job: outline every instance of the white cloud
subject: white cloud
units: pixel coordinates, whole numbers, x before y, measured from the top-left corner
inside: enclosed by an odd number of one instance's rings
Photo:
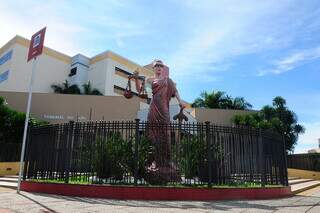
[[[313,123],[302,123],[302,124],[306,129],[305,134],[301,135],[299,139],[299,144],[310,145],[314,145],[314,148],[317,148],[318,144],[318,139],[320,139],[320,122],[317,122]]]
[[[283,27],[284,22],[289,21],[285,18],[279,23],[271,21],[270,17],[275,18],[285,12],[289,4],[287,1],[280,2],[266,1],[245,1],[240,4],[232,4],[228,1],[221,1],[218,3],[211,1],[196,1],[190,0],[185,2],[184,8],[187,14],[192,14],[193,20],[186,20],[188,24],[185,29],[187,33],[180,42],[175,52],[168,57],[169,65],[175,69],[175,76],[188,75],[192,76],[198,73],[199,69],[207,70],[207,75],[215,75],[217,71],[224,71],[217,69],[226,63],[230,63],[231,60],[238,56],[254,53],[270,49],[283,47],[287,45],[291,42],[291,35],[286,27]],[[217,68],[213,70],[209,70],[213,63]]]
[[[299,136],[299,139],[297,145],[295,149],[295,153],[305,153],[309,150],[311,149],[318,148],[318,140],[320,137],[320,122],[315,122],[313,123],[302,123],[302,124],[306,129],[305,133]]]
[[[91,45],[97,38],[106,41],[110,41],[122,48],[125,44],[125,39],[130,37],[143,35],[146,31],[141,23],[136,23],[123,17],[119,14],[117,14],[119,10],[124,10],[132,6],[129,1],[124,4],[114,0],[109,0],[108,2],[102,1],[95,2],[94,4],[86,2],[56,1],[47,0],[45,4],[35,1],[27,0],[19,1],[12,1],[2,2],[0,16],[1,23],[0,32],[0,46],[2,46],[16,35],[20,35],[29,39],[36,32],[43,27],[47,26],[45,45],[71,56],[80,53],[90,56],[98,53],[95,53],[92,46],[89,47],[85,42],[89,40]]]
[[[311,61],[320,58],[320,46],[319,46],[315,48],[301,50],[294,53],[282,59],[278,60],[273,63],[273,68],[260,71],[258,75],[261,76],[268,74],[279,74],[290,71],[303,64]]]
[[[79,24],[71,22],[59,14],[59,9],[61,10],[68,9],[66,4],[60,1],[55,4],[48,2],[45,4],[41,4],[41,8],[36,2],[28,1],[17,3],[12,2],[2,3],[3,9],[0,14],[0,20],[2,20],[1,24],[0,43],[2,46],[16,35],[20,35],[29,39],[30,39],[33,34],[45,26],[47,26],[47,29],[45,45],[67,54],[73,55],[82,50],[81,47],[77,42],[76,35],[87,31],[87,29]],[[26,8],[27,8],[26,12],[19,11]],[[17,7],[13,9],[16,5]]]
[[[114,45],[118,47],[138,52],[134,43],[129,43],[129,38],[139,38],[133,41],[141,45],[150,45],[143,50],[148,50],[143,55],[158,54],[152,50],[152,41],[156,42],[160,49],[164,46],[170,46],[168,52],[159,53],[174,71],[175,76],[193,76],[200,72],[206,76],[210,76],[222,71],[227,71],[231,60],[239,56],[287,46],[295,37],[296,33],[301,25],[305,24],[304,19],[315,19],[317,13],[310,13],[306,15],[306,10],[289,10],[296,2],[284,0],[280,2],[275,0],[265,1],[245,0],[238,4],[225,0],[219,2],[208,0],[199,1],[191,0],[182,1],[178,0],[171,0],[163,3],[163,8],[152,8],[155,3],[145,4],[130,0],[123,2],[115,0],[89,2],[85,1],[48,1],[44,4],[40,4],[39,1],[23,0],[18,1],[6,1],[1,4],[0,20],[2,20],[0,30],[0,45],[4,44],[16,34],[29,38],[36,31],[44,26],[48,26],[46,45],[62,52],[72,55],[80,52],[89,56],[98,54],[97,50],[104,51],[107,47],[98,47],[97,42]],[[285,61],[279,61],[268,72],[278,73],[282,71],[291,69],[293,62]],[[318,27],[316,21],[310,23],[308,29],[313,30]],[[168,12],[167,7],[172,7],[177,9],[173,15]],[[162,37],[162,34],[169,35],[169,41]],[[136,58],[151,58],[150,56],[140,56]],[[174,33],[162,33],[177,29]],[[174,42],[167,45],[172,36]],[[154,14],[150,11],[155,10]]]

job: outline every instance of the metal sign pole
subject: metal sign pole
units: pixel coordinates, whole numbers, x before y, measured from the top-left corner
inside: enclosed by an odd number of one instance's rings
[[[25,150],[27,134],[29,119],[31,105],[32,97],[32,89],[34,78],[35,69],[36,65],[36,56],[33,60],[32,69],[31,78],[29,86],[29,91],[27,107],[25,122],[24,129],[22,146],[21,153],[20,163],[19,176],[18,180],[17,193],[20,193],[20,189],[21,181],[23,170],[23,165]]]

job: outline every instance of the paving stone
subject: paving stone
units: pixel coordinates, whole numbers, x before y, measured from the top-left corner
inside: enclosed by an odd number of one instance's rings
[[[316,212],[320,212],[320,188],[318,191],[314,190],[311,196],[294,196],[289,198],[262,200],[246,200],[224,201],[200,202],[178,201],[151,201],[119,200],[98,199],[78,197],[72,197],[53,195],[32,193],[22,192],[21,194],[17,194],[15,190],[4,191],[0,191],[0,209],[13,212],[33,213],[46,212],[73,212],[77,213],[92,212],[136,212],[140,213],[159,212],[172,212],[176,213],[195,212],[215,212],[246,212],[250,213],[275,212]]]

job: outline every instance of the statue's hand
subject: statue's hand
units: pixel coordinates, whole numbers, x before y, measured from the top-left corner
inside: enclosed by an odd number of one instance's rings
[[[179,103],[180,108],[182,109],[186,108],[187,105],[183,103]]]
[[[138,67],[133,73],[133,74],[128,76],[129,79],[133,79],[137,80],[139,76],[139,74]]]
[[[133,76],[135,76],[137,78],[139,75],[139,68],[138,68],[133,72]]]

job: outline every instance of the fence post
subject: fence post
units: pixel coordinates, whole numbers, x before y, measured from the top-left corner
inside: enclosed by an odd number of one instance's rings
[[[72,160],[73,145],[74,135],[74,121],[70,121],[69,124],[68,132],[67,147],[67,152],[68,156],[66,156],[67,160],[66,169],[65,183],[68,183],[69,181],[69,173],[71,168]]]
[[[287,163],[287,159],[286,146],[284,134],[282,134],[283,150],[283,163],[284,165],[282,169],[285,170],[281,172],[284,172],[284,185],[286,186],[290,185],[288,183],[288,178]]]
[[[26,180],[27,172],[29,161],[26,160],[29,159],[29,154],[31,139],[31,131],[32,133],[31,129],[34,127],[31,126],[30,125],[28,129],[27,132],[28,130],[26,145],[25,153],[24,158],[24,165],[23,176],[23,180]]]
[[[261,179],[261,183],[262,187],[265,187],[266,182],[266,178],[265,163],[264,146],[262,135],[262,131],[263,130],[259,129],[259,141],[258,139],[259,143],[258,142],[259,146],[259,161],[260,167]]]
[[[139,126],[140,119],[135,119],[135,145],[134,162],[134,184],[137,185],[138,175],[139,166],[138,159],[138,149],[139,145],[138,147],[140,141]]]
[[[211,143],[210,126],[210,122],[208,121],[205,122],[206,128],[206,137],[207,149],[208,165],[208,187],[211,187],[212,183],[212,150]]]

